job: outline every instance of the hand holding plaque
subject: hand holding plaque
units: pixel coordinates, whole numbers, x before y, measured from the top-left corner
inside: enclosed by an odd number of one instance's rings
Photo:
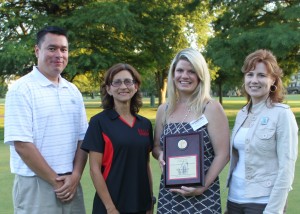
[[[202,132],[195,132],[197,133],[192,133],[173,135],[169,135],[165,136],[164,149],[164,157],[165,161],[164,172],[164,180],[165,188],[178,188],[182,186],[204,186],[204,162],[203,141],[203,137]]]

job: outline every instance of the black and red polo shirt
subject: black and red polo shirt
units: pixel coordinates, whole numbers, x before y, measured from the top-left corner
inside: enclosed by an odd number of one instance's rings
[[[92,117],[81,148],[87,152],[91,151],[103,153],[102,166],[102,173],[107,185],[108,190],[115,205],[119,212],[131,213],[149,210],[152,202],[147,167],[149,159],[149,154],[153,146],[153,133],[151,121],[146,118],[139,115],[135,115],[135,121],[132,127],[123,120],[115,110],[109,109],[102,112]],[[97,192],[94,198],[93,213],[106,213],[106,210]]]

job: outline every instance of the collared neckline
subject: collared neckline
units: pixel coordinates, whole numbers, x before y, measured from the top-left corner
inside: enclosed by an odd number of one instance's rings
[[[120,117],[121,116],[117,113],[118,112],[114,110],[116,109],[108,109],[106,110],[108,115],[111,120],[114,120]],[[132,115],[137,118],[139,121],[141,119],[140,115],[136,114]]]
[[[260,111],[262,107],[266,106],[267,102],[269,102],[269,100],[267,99],[265,100],[264,100],[254,105],[252,105],[251,111],[254,115],[255,114]]]
[[[37,66],[33,66],[33,70],[32,73],[34,77],[38,79],[38,83],[42,86],[48,86],[52,85],[56,87],[68,87],[68,85],[67,85],[65,80],[60,76],[62,75],[59,75],[59,83],[60,84],[56,85],[52,82],[46,77],[38,70]]]
[[[248,105],[247,103],[247,105],[243,107],[243,111],[247,113],[247,114],[251,114],[255,115],[261,112],[261,109],[265,107],[270,104],[271,104],[270,99],[268,98],[264,100],[254,105],[253,104],[250,112],[248,112],[249,103]]]

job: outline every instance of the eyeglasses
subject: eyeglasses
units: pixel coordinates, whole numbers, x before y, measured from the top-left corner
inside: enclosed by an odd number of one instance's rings
[[[113,81],[112,80],[111,85],[114,87],[120,87],[122,84],[123,82],[126,87],[127,87],[131,86],[136,83],[136,81],[131,79],[125,79],[122,81],[121,79],[117,79]]]

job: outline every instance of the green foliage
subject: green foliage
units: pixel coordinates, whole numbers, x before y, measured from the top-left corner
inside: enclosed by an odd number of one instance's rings
[[[128,4],[120,2],[117,4],[113,2],[93,2],[95,3],[88,4],[72,13],[73,15],[63,21],[67,29],[70,29],[70,33],[72,40],[71,46],[73,51],[70,54],[71,58],[70,62],[71,66],[67,68],[67,72],[71,77],[79,73],[84,73],[90,71],[98,76],[98,72],[103,72],[115,63],[122,62],[130,63],[132,58],[135,56],[135,50],[132,33],[134,29],[138,27],[138,24],[134,18],[132,13],[128,10]],[[79,32],[78,29],[82,29]]]
[[[160,1],[156,0],[142,1],[137,0],[109,1],[76,0],[70,1],[46,0],[36,1],[31,0],[27,1],[7,1],[0,5],[0,16],[3,21],[0,25],[1,34],[0,53],[0,74],[14,74],[22,76],[28,72],[36,62],[33,50],[35,33],[42,27],[48,25],[59,25],[69,30],[70,53],[69,64],[63,74],[65,78],[71,81],[78,75],[91,72],[93,79],[117,62],[126,62],[135,66],[143,75],[151,76],[155,79],[154,84],[146,84],[159,93],[165,86],[165,81],[169,65],[175,54],[181,49],[188,47],[193,43],[201,48],[205,46],[209,33],[209,24],[214,14],[209,14],[209,1],[178,1],[172,0]]]
[[[130,34],[138,25],[133,16],[128,9],[128,4],[120,2],[91,1],[45,1],[25,1],[17,2],[9,1],[0,5],[0,16],[3,21],[0,25],[1,34],[0,53],[0,73],[5,75],[12,74],[23,75],[29,71],[35,62],[35,59],[33,50],[35,33],[44,26],[49,25],[55,25],[65,27],[69,32],[70,54],[69,63],[64,74],[65,78],[72,80],[76,75],[91,71],[97,75],[97,73],[105,70],[116,62],[125,61],[133,55],[135,49],[132,40],[132,35]]]
[[[141,26],[135,34],[137,39],[138,60],[136,63],[140,69],[148,75],[150,71],[152,76],[154,72],[155,78],[156,88],[159,93],[159,103],[163,102],[165,95],[165,82],[170,63],[172,59],[179,50],[191,46],[192,42],[197,43],[199,47],[203,47],[205,45],[208,35],[209,24],[212,14],[209,14],[207,5],[209,1],[177,1],[173,0],[161,1],[156,0],[142,1],[134,0],[136,1],[130,1],[130,9],[135,15],[137,20]],[[193,42],[193,37],[197,34],[201,36],[195,37]]]
[[[8,89],[7,84],[3,81],[1,81],[0,84],[0,98],[5,98],[6,93]]]
[[[166,79],[169,66],[172,59],[179,50],[190,46],[197,47],[205,54],[214,83],[219,88],[225,87],[229,89],[236,86],[234,82],[239,83],[241,78],[240,68],[246,55],[259,48],[267,48],[273,51],[287,76],[299,69],[299,46],[300,42],[299,21],[299,1],[278,1],[250,0],[238,1],[226,0],[222,1],[210,0],[197,1],[155,0],[144,1],[136,0],[77,0],[67,1],[30,0],[26,1],[1,1],[0,6],[0,76],[7,76],[11,74],[21,76],[27,73],[36,62],[33,49],[35,42],[35,34],[42,27],[48,25],[57,25],[68,29],[70,48],[69,64],[62,76],[73,82],[77,75],[90,74],[89,80],[99,82],[98,77],[114,64],[120,62],[130,63],[139,70],[146,81],[143,85],[159,93],[160,103],[164,97]],[[150,76],[152,81],[148,82]]]
[[[153,95],[158,98],[159,94],[157,90],[155,79],[155,73],[150,71],[143,72],[144,74],[142,80],[141,91],[143,92],[143,96],[149,97],[149,96]]]
[[[196,37],[195,42],[200,42],[202,48],[207,39],[208,19],[209,14],[207,9],[208,1],[180,2],[174,0],[160,1],[156,0],[144,1],[135,0],[125,1],[83,1],[79,0],[67,1],[61,1],[55,0],[50,2],[46,0],[36,1],[31,0],[27,1],[7,1],[0,5],[0,16],[3,21],[0,25],[1,34],[0,53],[0,75],[6,75],[13,74],[22,76],[31,70],[36,61],[33,50],[35,33],[42,27],[48,25],[57,25],[68,29],[70,48],[69,64],[63,74],[66,79],[73,81],[79,75],[87,73],[92,74],[90,79],[93,80],[114,64],[120,62],[126,62],[134,65],[143,75],[152,76],[156,81],[146,85],[156,91],[160,91],[164,86],[169,64],[177,51],[186,47],[190,46],[189,41],[197,33],[202,36]],[[198,18],[201,13],[201,19]]]
[[[0,28],[1,33],[0,38],[0,75],[8,75],[13,74],[22,76],[28,72],[35,63],[34,49],[36,31],[45,25],[52,24],[59,25],[61,22],[52,19],[52,17],[59,16],[63,19],[62,15],[65,14],[72,9],[72,4],[68,3],[60,2],[59,7],[56,3],[60,1],[52,1],[51,3],[48,1],[27,1],[6,1],[0,4],[0,17],[1,21]]]
[[[229,0],[225,1],[213,1],[215,7],[222,8],[224,11],[213,24],[216,35],[209,40],[207,48],[207,55],[219,69],[219,74],[216,84],[226,84],[234,87],[239,85],[234,83],[239,83],[241,79],[242,75],[240,71],[245,58],[248,54],[258,49],[268,49],[272,51],[277,58],[280,65],[283,69],[286,78],[300,69],[299,61],[300,63],[299,49],[300,39],[299,22],[300,6],[299,1],[268,1],[260,0],[232,1]]]
[[[131,1],[131,11],[136,14],[136,18],[142,26],[137,33],[136,31],[136,36],[138,43],[137,49],[139,53],[137,65],[142,70],[147,71],[154,75],[157,90],[164,88],[164,81],[166,78],[169,64],[177,51],[182,48],[188,45],[183,33],[184,21],[182,14],[182,3],[175,3],[178,1],[159,1],[155,0],[145,1],[140,1]],[[159,93],[160,101],[164,95]]]
[[[80,74],[76,76],[73,80],[73,82],[84,95],[90,96],[94,98],[95,95],[99,95],[100,91],[100,86],[103,78],[101,74],[100,73],[97,77],[90,72],[86,72],[85,74]]]

